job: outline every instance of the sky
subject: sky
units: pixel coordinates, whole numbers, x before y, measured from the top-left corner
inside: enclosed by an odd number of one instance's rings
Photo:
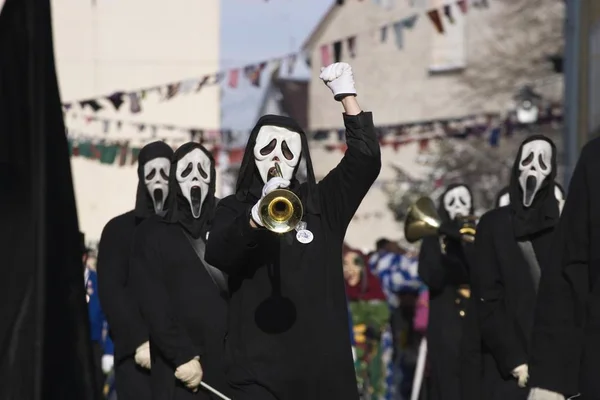
[[[316,26],[334,0],[221,0],[221,70],[240,67],[291,53],[297,52],[304,41]],[[260,88],[252,87],[246,79],[241,77],[239,86],[233,89],[223,86],[221,129],[247,130],[252,128],[258,116],[258,108],[263,98],[269,73],[265,71]],[[299,58],[293,78],[307,78],[309,72],[302,58]]]

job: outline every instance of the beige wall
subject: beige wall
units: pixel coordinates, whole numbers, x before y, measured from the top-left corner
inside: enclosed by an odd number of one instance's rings
[[[461,80],[461,71],[429,73],[429,68],[444,58],[444,45],[458,46],[464,50],[467,68],[470,60],[481,56],[485,47],[505,45],[495,40],[490,44],[490,23],[498,15],[500,7],[495,2],[487,9],[472,9],[463,17],[455,6],[455,2],[451,2],[457,23],[452,32],[443,36],[436,32],[426,13],[438,0],[418,3],[429,3],[429,7],[410,7],[408,1],[393,1],[394,6],[388,9],[372,2],[353,0],[348,0],[326,27],[311,50],[312,78],[309,94],[309,124],[312,129],[340,127],[339,108],[326,106],[330,94],[322,88],[322,83],[317,81],[321,64],[320,47],[356,34],[356,58],[348,58],[345,42],[342,61],[350,63],[353,68],[360,104],[364,109],[373,111],[376,124],[382,125],[415,122],[464,116],[469,114],[490,111],[506,110],[508,99],[515,93],[503,93],[494,98],[476,98],[467,90]],[[405,29],[404,34],[404,49],[397,49],[393,28],[389,27],[387,43],[381,43],[379,27],[410,16],[418,13],[418,19],[413,29]],[[464,34],[460,31],[462,23]],[[460,18],[466,18],[461,24]]]
[[[66,102],[169,83],[216,73],[219,68],[220,24],[220,0],[171,0],[167,2],[156,0],[95,0],[96,7],[93,0],[52,0],[54,42],[57,70],[62,100]],[[94,161],[73,157],[72,165],[80,228],[91,241],[97,240],[105,223],[111,218],[133,208],[137,178],[135,167],[106,166]],[[131,114],[126,102],[117,113],[106,101],[106,109],[99,111],[97,116],[128,121],[169,124],[218,130],[220,122],[220,95],[218,85],[206,86],[199,94],[182,96],[163,102],[151,97],[142,102],[142,113]],[[91,136],[108,140],[133,139],[131,145],[140,146],[150,141],[164,138],[173,144],[189,140],[186,131],[159,131],[156,138],[150,137],[150,132],[140,133],[133,127],[124,126],[121,132],[112,131],[105,135],[97,124],[85,125],[80,117],[74,120],[69,112],[66,117],[67,126]],[[79,114],[93,115],[92,110],[73,110]]]

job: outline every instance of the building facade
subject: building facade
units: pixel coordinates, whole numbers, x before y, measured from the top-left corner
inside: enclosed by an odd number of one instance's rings
[[[510,47],[543,53],[543,49],[528,48],[527,44],[544,32],[527,32],[525,21],[521,27],[523,40],[513,34],[510,43],[498,39],[498,30],[505,29],[512,9],[510,0],[478,0],[470,1],[418,0],[411,1],[383,0],[374,1],[346,0],[343,5],[333,5],[302,46],[311,63],[312,77],[309,94],[309,124],[311,129],[327,129],[340,127],[339,109],[323,107],[329,94],[322,89],[318,76],[322,65],[337,60],[350,63],[353,68],[361,107],[375,111],[377,125],[391,125],[451,119],[476,114],[505,111],[520,82],[529,82],[529,77],[515,69],[514,76],[494,76],[493,71],[497,68],[498,60],[489,59],[489,67],[485,64],[490,55],[511,54]],[[475,68],[480,75],[489,76],[489,85],[499,80],[514,79],[514,91],[503,88],[493,95],[471,88],[468,76]],[[551,7],[535,8],[541,19],[546,15],[556,16],[564,12],[564,6],[560,4]],[[436,31],[435,18],[439,21],[442,32]],[[510,60],[516,67],[519,60]],[[546,0],[534,0],[535,4]]]
[[[88,107],[81,109],[76,101],[108,95],[121,91],[126,92],[214,74],[219,70],[220,26],[220,0],[172,0],[167,3],[155,0],[134,0],[120,1],[98,0],[54,0],[52,6],[55,56],[59,85],[63,103],[70,102],[74,105],[65,115],[66,127],[76,129],[78,133],[108,141],[127,140],[131,146],[139,147],[150,141],[164,139],[178,143],[189,141],[189,133],[179,130],[140,131],[126,124],[120,129],[109,129],[105,132],[86,124],[84,116],[88,116],[149,124],[164,124],[213,130],[220,129],[220,89],[218,85],[207,85],[199,92],[175,97],[167,101],[151,98],[143,100],[140,113],[131,113],[127,102],[117,110],[104,100],[102,109],[94,111]],[[114,216],[132,209],[134,204],[137,178],[135,166],[108,165],[75,156],[72,160],[73,175],[80,227],[91,241],[98,240],[104,224]]]

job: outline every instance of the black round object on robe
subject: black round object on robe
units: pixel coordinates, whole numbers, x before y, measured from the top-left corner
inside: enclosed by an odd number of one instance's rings
[[[274,294],[263,301],[257,308],[255,312],[255,322],[258,328],[267,333],[272,334],[279,334],[288,331],[294,324],[297,318],[297,311],[295,305],[291,300],[280,295]]]

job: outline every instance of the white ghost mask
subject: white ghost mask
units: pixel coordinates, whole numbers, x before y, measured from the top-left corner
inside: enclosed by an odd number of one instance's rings
[[[507,192],[500,197],[498,203],[498,207],[502,207],[506,206],[510,204],[510,196],[508,192]]]
[[[168,180],[170,169],[170,159],[163,157],[159,157],[148,161],[143,165],[144,178],[144,182],[153,202],[155,213],[161,213],[164,209],[165,200],[169,194]]]
[[[261,127],[257,135],[253,151],[254,151],[255,163],[263,182],[266,183],[272,176],[273,172],[269,173],[276,163],[279,163],[283,178],[289,180],[293,177],[294,171],[300,160],[302,145],[300,134],[281,127],[265,125]]]
[[[457,186],[446,192],[443,198],[444,207],[451,220],[453,220],[458,216],[469,216],[472,206],[472,199],[469,190],[464,186]]]
[[[196,148],[188,153],[177,162],[176,169],[176,178],[183,195],[189,202],[192,214],[194,218],[199,218],[201,213],[203,203],[208,193],[210,185],[210,180],[211,162],[208,156],[200,149]]]
[[[551,170],[552,147],[548,141],[539,139],[528,142],[523,145],[519,162],[519,183],[523,193],[523,205],[528,208],[531,205],[545,178],[550,174]]]

